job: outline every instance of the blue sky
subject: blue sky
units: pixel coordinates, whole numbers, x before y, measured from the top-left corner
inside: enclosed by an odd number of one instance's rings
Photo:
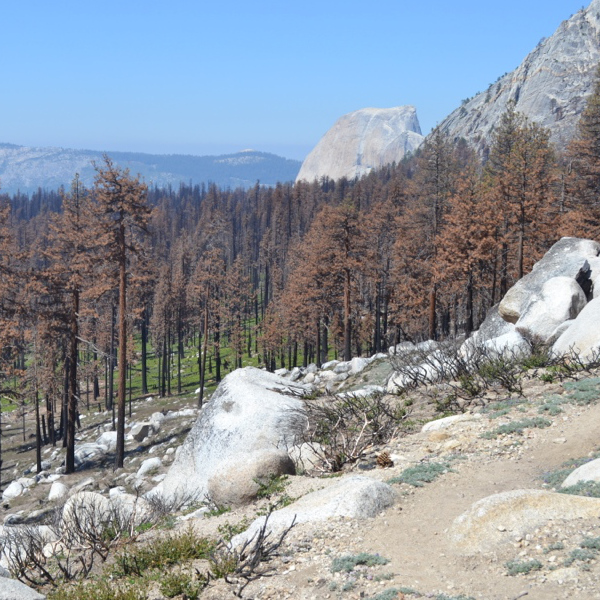
[[[24,145],[163,153],[216,154],[251,148],[302,159],[340,115],[361,108],[415,104],[424,134],[468,97],[485,88],[500,75],[515,68],[543,37],[549,37],[561,22],[583,7],[581,0],[504,0],[500,2],[431,0],[427,2],[400,0],[305,0],[301,2],[274,0],[168,0],[105,0],[99,2],[84,0],[2,0],[0,16],[0,141]]]

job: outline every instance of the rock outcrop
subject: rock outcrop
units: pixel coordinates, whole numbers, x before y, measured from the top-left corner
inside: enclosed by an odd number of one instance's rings
[[[551,141],[562,147],[573,137],[578,120],[586,104],[587,97],[592,91],[597,66],[600,61],[600,0],[594,0],[587,8],[580,10],[568,20],[563,22],[552,36],[541,41],[516,70],[501,77],[486,90],[466,101],[440,124],[441,129],[455,139],[464,138],[481,151],[489,145],[492,133],[510,102],[514,102],[516,110],[524,114],[530,119],[551,130]]]
[[[0,576],[0,600],[45,600],[46,596],[41,594],[40,594],[19,581],[2,576]]]
[[[512,544],[516,536],[523,536],[551,520],[576,520],[584,518],[596,518],[600,511],[600,499],[583,497],[537,490],[514,490],[487,497],[473,504],[471,508],[456,519],[449,531],[450,538],[464,554],[474,554],[493,551],[503,545]]]
[[[379,167],[399,161],[408,153],[417,149],[423,140],[415,108],[411,105],[385,109],[366,108],[347,114],[340,118],[318,143],[304,161],[296,180],[312,181],[326,176],[332,179],[360,177]]]
[[[600,315],[600,298],[595,298],[587,304],[576,319],[567,323],[568,327],[556,341],[553,346],[553,351],[557,354],[567,354],[571,352],[575,352],[584,360],[590,359],[593,355],[597,355],[600,351],[600,330],[598,326]]]
[[[505,295],[498,307],[498,313],[506,322],[515,324],[515,330],[527,340],[551,344],[562,337],[569,326],[587,306],[588,299],[593,298],[593,282],[590,261],[595,261],[600,252],[600,244],[591,240],[566,237],[558,241],[533,268],[531,272],[518,281]]]
[[[582,465],[576,469],[565,479],[561,485],[562,488],[566,488],[577,485],[582,482],[600,482],[600,459],[596,459]]]
[[[342,517],[354,519],[365,519],[374,517],[395,503],[396,495],[394,489],[389,485],[364,476],[352,476],[343,479],[334,485],[308,494],[287,507],[273,512],[270,516],[267,525],[267,531],[276,533],[292,526],[292,523],[300,524],[309,522],[314,523],[337,517]],[[265,517],[258,517],[247,530],[232,539],[232,545],[237,546],[253,538],[265,524]]]
[[[172,500],[187,499],[203,500],[209,492],[209,480],[223,475],[223,467],[227,466],[228,477],[232,478],[237,472],[245,483],[249,471],[255,477],[267,476],[274,473],[256,471],[256,465],[247,465],[248,459],[254,455],[261,464],[272,465],[272,461],[263,461],[263,451],[286,450],[294,445],[300,424],[298,417],[304,403],[290,389],[301,392],[307,388],[301,385],[252,367],[247,367],[232,372],[222,381],[191,430],[163,481],[151,492]],[[236,471],[231,465],[236,462],[245,463],[245,467]],[[228,487],[235,488],[236,482],[232,480]]]

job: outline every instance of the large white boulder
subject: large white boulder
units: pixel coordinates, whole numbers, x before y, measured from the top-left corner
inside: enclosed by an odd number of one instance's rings
[[[95,443],[83,443],[75,447],[74,459],[76,468],[84,467],[87,464],[93,462],[98,459],[109,451],[108,446],[103,444]]]
[[[295,465],[287,452],[273,449],[271,450],[261,450],[246,456],[236,457],[223,464],[216,475],[212,476],[208,482],[208,494],[211,500],[218,506],[235,507],[247,504],[255,500],[260,489],[260,484],[268,484],[269,477],[295,473]]]
[[[46,596],[41,594],[40,594],[19,581],[5,577],[0,577],[0,600],[45,600]]]
[[[48,499],[50,501],[60,501],[64,498],[68,496],[68,490],[67,486],[58,481],[53,482],[49,492]]]
[[[130,433],[134,440],[141,442],[150,435],[154,432],[154,425],[156,424],[158,429],[159,425],[157,421],[152,422],[147,422],[137,423],[132,426]]]
[[[267,525],[268,531],[279,532],[290,526],[294,522],[298,524],[311,522],[318,522],[337,517],[343,517],[357,519],[365,519],[374,517],[395,503],[396,496],[395,492],[391,486],[368,477],[356,475],[342,479],[328,487],[306,495],[287,507],[273,512],[270,517]],[[266,517],[262,516],[255,520],[247,530],[232,539],[232,545],[237,546],[252,538],[264,525]]]
[[[21,495],[25,489],[23,485],[18,481],[13,481],[4,491],[2,495],[2,500],[10,500],[15,498]]]
[[[581,466],[574,470],[564,481],[561,485],[562,488],[573,486],[581,482],[600,482],[600,459],[596,459]]]
[[[588,260],[600,256],[600,244],[591,240],[565,237],[555,243],[542,259],[534,265],[532,271],[517,282],[506,294],[499,305],[498,312],[502,318],[511,323],[517,323],[524,314],[533,297],[541,297],[544,284],[549,280],[556,277],[566,277],[577,282],[581,286],[586,298],[591,292],[591,268]]]
[[[143,461],[138,470],[135,477],[142,477],[148,474],[154,473],[159,470],[162,466],[162,460],[158,457],[152,457],[154,458],[149,458]]]
[[[552,343],[558,337],[557,333],[564,322],[576,318],[587,303],[587,299],[581,286],[575,279],[563,276],[549,278],[543,283],[540,293],[532,295],[529,302],[515,325],[516,329],[524,338],[545,343]]]
[[[83,540],[86,532],[100,532],[114,519],[114,510],[109,500],[100,494],[93,492],[83,491],[72,495],[63,506],[61,528],[65,534],[71,536],[76,540]]]
[[[251,366],[234,371],[225,377],[202,412],[179,451],[164,480],[150,494],[160,494],[171,500],[203,500],[209,490],[208,483],[210,479],[220,474],[223,465],[236,460],[242,461],[260,451],[291,448],[305,423],[301,416],[304,405],[300,398],[289,391],[293,388],[298,394],[307,388]]]
[[[106,431],[101,434],[96,440],[96,444],[106,447],[106,452],[112,452],[116,450],[117,442],[117,431]]]
[[[579,355],[583,360],[589,359],[594,354],[600,352],[600,328],[598,325],[600,322],[600,297],[592,300],[586,305],[578,316],[556,341],[553,346],[553,352],[559,355],[568,354],[572,351]]]
[[[514,324],[504,320],[498,311],[499,305],[497,304],[488,310],[484,321],[479,328],[469,339],[464,342],[468,345],[475,343],[479,344],[489,340],[494,339],[506,334],[514,332],[515,328]]]
[[[111,495],[109,502],[112,504],[114,518],[118,521],[120,525],[132,529],[145,522],[151,520],[153,512],[150,504],[143,498],[132,494],[124,493]]]

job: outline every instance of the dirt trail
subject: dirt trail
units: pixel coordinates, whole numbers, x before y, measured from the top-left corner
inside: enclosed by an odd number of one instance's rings
[[[535,438],[528,440],[528,447],[519,460],[501,459],[488,461],[484,459],[456,465],[457,472],[448,474],[419,490],[364,530],[364,543],[368,550],[389,557],[406,585],[419,589],[446,589],[448,594],[459,588],[480,599],[513,599],[526,590],[528,599],[600,598],[600,585],[595,595],[590,595],[590,590],[581,593],[558,584],[546,584],[543,589],[528,589],[528,584],[519,577],[507,577],[503,572],[486,567],[493,565],[493,558],[466,558],[456,553],[445,533],[455,518],[464,512],[475,502],[492,494],[517,489],[540,488],[542,483],[539,478],[542,473],[557,468],[566,460],[587,455],[600,446],[600,406],[596,405],[571,417],[565,422],[559,416],[554,427],[544,430],[536,430]]]

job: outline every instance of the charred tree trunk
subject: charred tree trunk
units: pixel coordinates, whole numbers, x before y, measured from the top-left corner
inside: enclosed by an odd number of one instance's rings
[[[68,393],[67,410],[66,433],[66,461],[65,465],[67,475],[75,472],[75,426],[77,419],[77,371],[78,349],[78,336],[79,294],[77,290],[73,296],[73,310],[71,316],[70,330],[68,370]]]
[[[142,394],[144,395],[148,393],[147,375],[147,354],[148,332],[147,312],[145,307],[142,314],[141,329],[141,376]]]

